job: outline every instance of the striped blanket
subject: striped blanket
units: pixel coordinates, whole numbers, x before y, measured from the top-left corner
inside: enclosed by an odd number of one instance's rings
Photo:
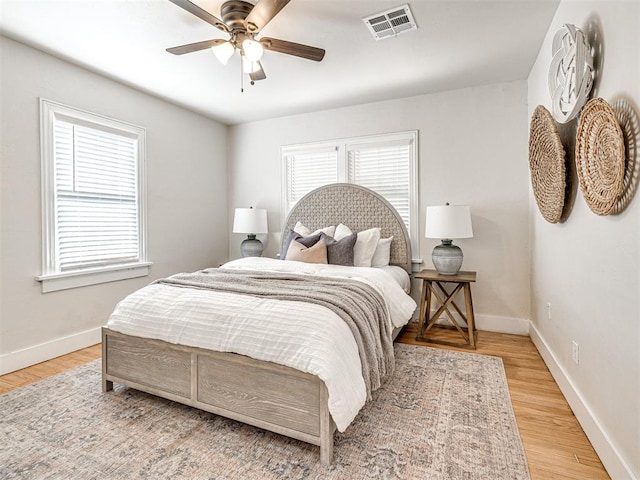
[[[209,269],[198,272],[177,274],[154,282],[180,287],[208,289],[218,291],[273,299],[313,303],[330,309],[346,323],[352,333],[357,344],[362,366],[362,373],[367,391],[367,398],[371,399],[371,392],[379,388],[384,377],[393,372],[394,360],[390,323],[387,318],[383,297],[372,287],[364,283],[345,278],[312,276],[306,275],[245,270],[235,270]]]

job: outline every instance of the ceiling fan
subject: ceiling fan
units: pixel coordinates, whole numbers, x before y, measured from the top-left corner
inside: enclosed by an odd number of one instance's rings
[[[238,0],[228,0],[222,4],[220,13],[222,21],[189,0],[168,0],[176,5],[230,35],[228,40],[220,39],[208,40],[166,49],[167,52],[177,55],[185,54],[210,48],[221,63],[226,64],[237,49],[242,59],[242,72],[248,74],[253,85],[254,81],[266,79],[266,75],[260,61],[265,49],[320,62],[326,53],[324,49],[268,37],[256,38],[267,24],[288,4],[290,0],[260,0],[254,5],[246,1]]]

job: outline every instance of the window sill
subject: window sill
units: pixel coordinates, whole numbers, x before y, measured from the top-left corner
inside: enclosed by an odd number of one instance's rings
[[[423,262],[424,264],[423,259],[419,258],[413,258],[412,261],[412,272],[417,273],[415,272],[419,272],[422,268]]]
[[[142,263],[130,264],[90,270],[74,271],[57,274],[47,274],[36,277],[37,281],[41,282],[42,293],[46,293],[56,291],[98,284],[146,276],[149,274],[149,267],[153,264],[150,262],[144,262]]]

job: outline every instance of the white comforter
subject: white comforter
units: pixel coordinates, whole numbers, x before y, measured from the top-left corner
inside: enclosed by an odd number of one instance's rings
[[[336,314],[322,306],[301,302],[275,300],[207,290],[179,288],[164,284],[151,284],[130,295],[118,304],[108,322],[109,328],[126,334],[163,340],[171,343],[194,346],[218,351],[238,353],[258,359],[285,365],[316,375],[327,384],[329,396],[328,407],[338,429],[344,431],[365,403],[366,392],[356,343],[348,327]],[[395,327],[406,325],[417,305],[389,275],[380,269],[320,265],[263,258],[245,258],[224,264],[221,268],[232,269],[274,271],[345,277],[366,282],[379,290],[388,306],[390,322]]]

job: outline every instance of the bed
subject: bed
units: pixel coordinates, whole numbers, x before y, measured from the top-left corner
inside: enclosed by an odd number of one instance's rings
[[[166,329],[162,320],[126,318],[148,326],[147,330],[128,330],[118,323],[119,305],[102,332],[103,371],[102,386],[104,392],[112,391],[114,382],[120,384],[319,446],[321,464],[330,464],[333,456],[333,436],[336,429],[343,430],[359,410],[357,402],[363,403],[361,385],[349,377],[333,379],[331,369],[349,373],[351,363],[325,365],[323,359],[308,352],[309,359],[301,361],[302,354],[296,352],[294,361],[280,361],[281,352],[252,356],[245,354],[228,339],[220,340],[211,335],[202,335],[209,343],[177,342],[168,334],[163,336],[159,330]],[[288,232],[300,223],[313,230],[342,223],[358,233],[378,226],[382,238],[390,238],[389,265],[397,271],[411,272],[411,252],[409,239],[404,223],[393,207],[382,197],[368,189],[350,184],[332,184],[315,190],[303,197],[288,215],[283,231],[282,244],[286,243]],[[233,321],[239,324],[251,321],[264,328],[246,340],[232,333],[233,341],[251,343],[262,341],[273,335],[279,345],[294,348],[297,339],[306,346],[314,342],[319,330],[326,330],[327,340],[317,339],[321,348],[327,344],[327,357],[337,357],[330,348],[346,352],[346,358],[362,346],[349,335],[347,326],[330,318],[334,313],[319,305],[306,305],[303,315],[296,309],[296,326],[282,326],[275,307],[289,308],[300,303],[275,300],[265,300],[224,292],[215,295],[229,295],[221,299],[246,303],[250,309],[241,319],[234,312]],[[391,342],[411,316],[416,304],[405,292],[398,296],[399,285],[383,269],[302,264],[304,275],[320,274],[327,282],[343,282],[337,276],[345,275],[359,280],[356,284],[370,284],[366,291],[374,290],[385,301]],[[209,274],[234,275],[237,270],[260,267],[266,270],[265,276],[288,276],[300,262],[258,258],[232,261],[218,269],[202,271],[197,278],[209,278]],[[136,293],[127,298],[127,305],[136,303],[136,298],[147,298],[153,289],[166,288],[193,296],[183,301],[189,306],[196,305],[197,299],[210,293],[197,288],[173,288],[155,283]],[[203,324],[179,312],[170,328],[186,338],[189,331],[199,332]],[[305,335],[305,327],[326,319],[320,311],[328,311],[326,328],[310,328],[314,335]],[[374,379],[365,378],[367,399],[370,385]],[[173,309],[172,305],[161,308],[164,316]],[[280,328],[280,333],[265,333],[267,328]],[[190,311],[195,319],[200,318],[194,306]],[[355,407],[349,404],[356,396]],[[270,315],[279,320],[270,322]]]

